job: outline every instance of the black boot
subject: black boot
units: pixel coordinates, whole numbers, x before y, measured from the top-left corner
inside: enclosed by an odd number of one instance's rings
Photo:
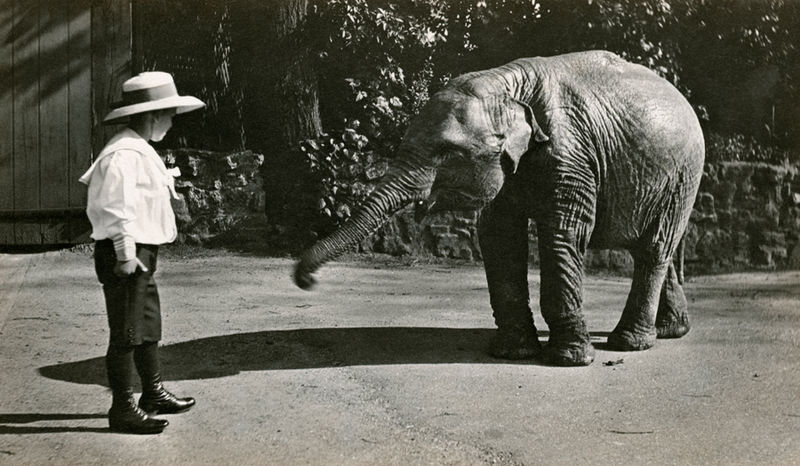
[[[109,385],[112,390],[113,399],[111,408],[108,413],[109,425],[112,431],[139,434],[156,434],[162,432],[169,422],[162,419],[152,418],[136,406],[131,387],[131,375],[133,363],[132,353],[133,349],[127,346],[116,346],[110,345],[106,357],[106,365]]]
[[[163,387],[161,377],[157,343],[148,343],[134,348],[134,360],[141,379],[143,393],[139,400],[139,407],[148,413],[159,414],[175,414],[188,411],[197,402],[192,397],[178,398]]]
[[[123,393],[113,393],[114,400],[111,408],[108,413],[109,425],[111,430],[116,432],[138,434],[157,434],[162,432],[168,424],[168,420],[151,417],[136,405],[132,391],[128,391]]]
[[[159,414],[174,414],[186,412],[195,405],[196,401],[193,397],[179,398],[164,388],[160,380],[159,375],[147,382],[143,389],[143,393],[139,400],[139,407],[148,413]]]

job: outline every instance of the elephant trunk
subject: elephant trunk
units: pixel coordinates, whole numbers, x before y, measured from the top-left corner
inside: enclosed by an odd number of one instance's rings
[[[354,215],[344,225],[329,236],[319,241],[303,253],[295,266],[294,281],[300,288],[310,289],[315,283],[311,274],[324,264],[331,260],[376,231],[396,212],[413,201],[427,198],[435,177],[435,167],[413,161],[411,157],[396,159],[382,181],[367,198]]]

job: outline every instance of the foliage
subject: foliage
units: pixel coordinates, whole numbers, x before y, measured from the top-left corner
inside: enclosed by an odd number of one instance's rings
[[[702,102],[709,110],[709,129],[730,135],[741,133],[758,139],[762,144],[772,144],[787,147],[800,146],[800,136],[792,127],[800,114],[795,104],[800,98],[800,89],[797,84],[800,71],[800,51],[796,35],[800,29],[800,3],[795,1],[765,0],[743,2],[735,0],[718,0],[713,2],[691,2],[687,24],[681,37],[683,80],[692,87],[694,101]]]
[[[761,162],[779,165],[789,163],[800,163],[800,152],[781,148],[774,146],[766,146],[759,143],[756,139],[740,134],[730,136],[713,133],[706,136],[706,162],[736,161],[751,162]]]
[[[498,65],[521,56],[548,55],[592,48],[611,50],[630,60],[649,67],[678,86],[689,97],[701,117],[709,120],[710,127],[722,132],[729,122],[720,116],[730,110],[729,97],[722,103],[716,95],[730,95],[740,77],[767,63],[777,65],[787,74],[799,57],[790,32],[799,20],[796,3],[773,0],[746,2],[723,0],[714,2],[691,0],[577,0],[557,1],[515,0],[457,1],[423,0],[367,2],[363,0],[318,1],[313,18],[314,48],[320,51],[321,73],[327,77],[322,94],[326,126],[339,126],[341,121],[357,118],[364,123],[363,132],[371,138],[376,149],[390,156],[412,116],[448,77],[467,71]],[[736,131],[751,131],[755,137],[769,136],[772,142],[789,144],[790,133],[776,131],[772,122],[760,124],[744,123]],[[781,79],[781,84],[788,91],[796,87],[796,79]],[[791,118],[776,102],[779,120]],[[714,69],[708,72],[710,62]]]
[[[361,122],[361,131],[371,139],[373,146],[387,155],[392,153],[405,130],[409,119],[427,99],[427,89],[431,83],[432,51],[445,40],[446,30],[443,21],[441,1],[425,0],[407,2],[403,8],[392,2],[357,0],[316,1],[306,27],[307,37],[311,48],[318,51],[320,74],[327,77],[321,84],[321,94],[326,97],[322,104],[327,126],[339,129],[341,123],[355,119]]]
[[[609,49],[630,60],[648,66],[678,86],[701,113],[706,113],[708,130],[747,134],[769,144],[800,145],[800,138],[791,126],[800,116],[794,103],[800,99],[800,53],[797,32],[800,28],[800,2],[786,0],[311,0],[307,18],[295,39],[316,57],[323,128],[328,132],[343,131],[346,121],[358,120],[373,149],[385,157],[393,153],[412,116],[449,77],[468,71],[499,65],[520,56],[550,55],[593,48]],[[206,112],[178,120],[172,144],[235,150],[248,144],[244,130],[248,123],[274,119],[269,106],[252,104],[262,98],[263,80],[280,79],[278,72],[268,69],[269,57],[253,58],[263,50],[280,53],[279,44],[272,44],[258,26],[269,9],[256,0],[239,0],[223,3],[212,0],[145,0],[141,8],[161,20],[147,25],[147,34],[140,34],[141,66],[146,69],[160,68],[173,71],[183,92],[193,93],[210,103]],[[775,69],[780,78],[770,83],[764,112],[751,115],[736,108],[735,100],[766,66]],[[263,139],[251,134],[251,144]],[[263,146],[250,148],[268,153]]]
[[[678,86],[681,69],[679,58],[679,44],[680,36],[675,32],[680,32],[682,21],[686,17],[685,4],[677,7],[678,2],[669,2],[665,0],[647,0],[632,2],[587,2],[591,6],[585,19],[590,43],[595,48],[614,50],[627,60],[642,64],[653,70],[674,84]]]
[[[384,174],[388,166],[387,160],[375,153],[368,138],[359,132],[360,125],[358,121],[349,121],[344,130],[323,134],[300,142],[297,147],[283,156],[268,158],[270,164],[265,171],[265,183],[268,197],[272,198],[273,209],[268,209],[268,216],[273,223],[289,227],[275,233],[273,237],[283,237],[287,244],[309,242],[332,231],[348,219],[356,206],[360,204],[372,190],[376,181]],[[310,232],[311,237],[303,236]]]
[[[396,3],[360,0],[333,0],[315,2],[304,30],[307,47],[317,51],[318,67],[326,79],[320,82],[322,111],[327,134],[300,142],[301,160],[308,168],[319,192],[317,210],[320,218],[314,229],[320,234],[348,219],[352,207],[358,204],[371,190],[372,184],[386,169],[386,159],[393,155],[411,118],[428,99],[428,89],[433,83],[433,52],[447,38],[441,1],[429,0],[412,1],[401,7]]]
[[[230,70],[236,51],[231,32],[236,27],[228,5],[212,0],[196,0],[192,2],[173,2],[165,0],[145,0],[134,6],[142,9],[137,15],[161,19],[157,22],[148,24],[144,33],[138,35],[137,41],[139,56],[135,57],[141,70],[165,70],[171,72],[181,93],[198,97],[208,105],[203,112],[195,112],[175,120],[175,127],[167,136],[161,145],[167,147],[188,147],[221,150],[242,150],[245,145],[243,105],[244,98],[240,83],[234,82]]]
[[[318,207],[320,213],[331,221],[331,226],[336,226],[350,217],[352,208],[359,204],[371,191],[371,182],[382,176],[386,168],[385,161],[376,159],[374,152],[369,149],[369,139],[356,131],[360,126],[358,121],[353,121],[339,134],[324,134],[316,138],[304,140],[299,147],[312,175],[317,182],[320,192]]]
[[[375,162],[391,159],[412,117],[449,78],[465,72],[497,66],[522,56],[545,56],[589,49],[606,49],[652,69],[671,82],[688,97],[704,124],[710,160],[752,160],[777,161],[797,158],[800,135],[795,129],[800,113],[800,1],[789,0],[310,0],[307,19],[290,39],[292,47],[270,39],[279,20],[268,16],[270,2],[235,0],[226,3],[213,0],[144,0],[143,8],[160,21],[148,24],[140,48],[145,69],[159,68],[174,71],[181,92],[197,95],[209,103],[209,109],[179,118],[166,144],[227,150],[244,146],[267,155],[266,176],[269,218],[319,233],[342,221],[375,180],[366,175]],[[309,52],[296,60],[312,58],[318,88],[319,110],[325,135],[293,142],[290,150],[265,144],[286,105],[310,105],[295,94],[278,92],[274,81],[294,78],[273,59],[290,49]]]
[[[352,173],[365,171],[367,159],[391,158],[410,120],[435,91],[452,76],[473,70],[496,66],[522,56],[550,55],[588,49],[608,49],[656,71],[687,95],[709,131],[718,132],[709,147],[710,157],[738,160],[774,160],[783,157],[780,149],[766,149],[756,140],[764,134],[751,121],[734,128],[724,116],[731,99],[721,102],[716,95],[731,95],[740,83],[737,78],[765,64],[774,64],[789,72],[797,52],[788,30],[798,21],[797,9],[779,0],[763,0],[758,2],[677,0],[477,0],[409,0],[405,1],[379,0],[319,0],[314,5],[304,31],[309,49],[317,51],[321,100],[323,121],[330,134],[304,142],[304,160],[316,174],[320,190],[319,213],[335,224],[344,219],[364,191],[352,192]],[[787,133],[779,134],[768,123],[769,142],[791,143]],[[355,135],[368,142],[361,146],[341,139]],[[360,128],[349,123],[361,121]]]

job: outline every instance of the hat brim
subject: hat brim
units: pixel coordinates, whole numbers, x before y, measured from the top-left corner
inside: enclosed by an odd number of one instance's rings
[[[153,111],[174,108],[178,114],[185,113],[205,107],[205,103],[193,96],[175,96],[157,100],[129,105],[116,108],[107,114],[103,120],[103,124],[112,124],[121,122],[128,117],[137,114]]]

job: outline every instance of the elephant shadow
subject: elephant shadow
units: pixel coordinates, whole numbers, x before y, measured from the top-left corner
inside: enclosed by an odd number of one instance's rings
[[[263,371],[323,368],[343,366],[409,364],[454,364],[458,363],[479,364],[523,364],[546,365],[538,360],[511,361],[492,358],[485,352],[495,329],[481,328],[381,327],[357,327],[353,328],[324,328],[262,331],[214,336],[165,345],[160,350],[166,380],[185,380],[215,378],[235,375],[243,371]],[[82,384],[107,385],[104,356],[42,367],[38,371],[46,378]],[[547,336],[547,332],[539,331],[540,336]],[[606,333],[593,333],[595,337]]]

